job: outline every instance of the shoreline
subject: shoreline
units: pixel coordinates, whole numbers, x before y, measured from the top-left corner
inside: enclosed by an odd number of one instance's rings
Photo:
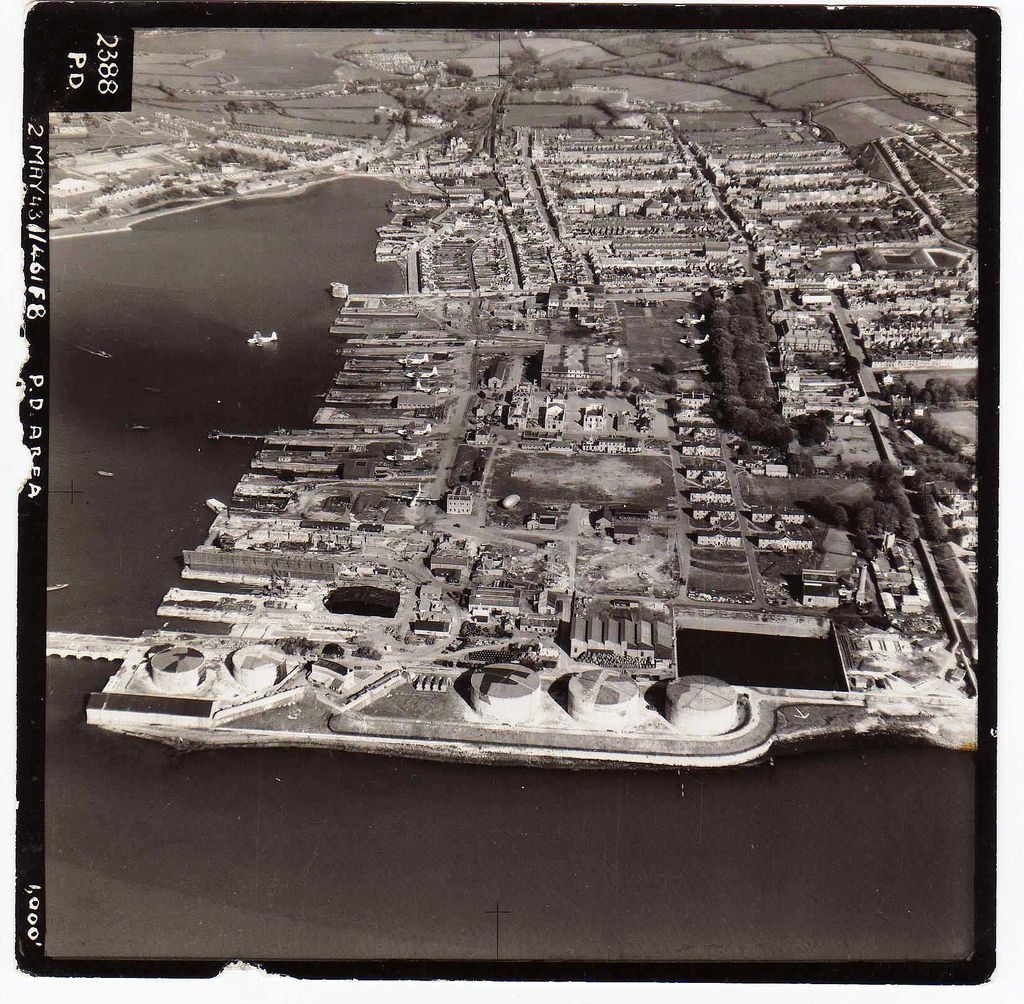
[[[135,226],[166,216],[234,202],[242,203],[264,199],[287,198],[298,196],[312,189],[332,182],[356,178],[363,178],[392,183],[412,194],[419,189],[410,185],[410,180],[393,174],[359,171],[345,171],[326,177],[312,179],[294,187],[271,191],[259,191],[212,198],[191,200],[147,213],[139,213],[123,217],[120,221],[96,230],[55,231],[51,229],[50,236],[51,241],[116,234],[131,232]]]
[[[98,725],[101,730],[161,744],[183,754],[219,749],[266,748],[293,749],[322,749],[420,761],[449,762],[482,766],[523,766],[567,770],[716,771],[765,765],[775,756],[797,757],[808,752],[858,753],[870,749],[932,748],[971,754],[977,747],[938,733],[929,733],[910,720],[900,725],[892,721],[872,727],[858,728],[850,724],[832,728],[810,727],[802,731],[785,733],[774,730],[767,737],[743,750],[717,753],[652,754],[648,752],[615,753],[594,749],[569,749],[565,747],[532,747],[513,743],[473,742],[452,737],[439,741],[434,738],[375,734],[293,732],[258,728],[212,729]]]

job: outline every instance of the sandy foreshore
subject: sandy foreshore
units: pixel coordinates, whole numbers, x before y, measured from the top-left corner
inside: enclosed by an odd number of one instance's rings
[[[412,193],[432,190],[432,186],[395,174],[351,170],[309,180],[297,185],[271,190],[264,190],[217,197],[188,200],[165,208],[125,216],[96,229],[83,229],[51,230],[50,239],[54,240],[115,234],[131,231],[135,225],[166,216],[232,202],[243,202],[276,198],[287,198],[299,195],[310,189],[332,182],[352,178],[363,178],[391,182]]]

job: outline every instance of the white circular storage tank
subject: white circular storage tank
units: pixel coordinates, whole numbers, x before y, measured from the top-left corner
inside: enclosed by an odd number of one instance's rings
[[[666,694],[666,707],[668,720],[679,731],[690,736],[714,736],[726,734],[739,726],[740,712],[737,691],[731,685],[710,676],[686,676],[673,681],[668,686]]]
[[[229,657],[231,674],[236,683],[243,688],[254,692],[266,689],[274,685],[285,673],[286,656],[284,652],[272,645],[258,644],[236,649]]]
[[[632,678],[618,670],[595,668],[576,674],[570,679],[568,689],[568,707],[570,715],[578,722],[591,727],[608,729],[626,727],[634,721],[638,706],[639,688]]]
[[[184,646],[167,644],[154,647],[146,654],[150,676],[154,684],[163,692],[182,693],[196,689],[202,681],[205,658],[202,652],[194,648]]]
[[[521,497],[517,494],[513,493],[505,496],[500,503],[503,509],[508,510],[514,509],[521,501]]]
[[[540,680],[537,673],[523,666],[511,664],[493,664],[473,672],[470,680],[471,702],[475,710],[484,717],[494,721],[512,724],[528,722],[536,713],[540,702]]]

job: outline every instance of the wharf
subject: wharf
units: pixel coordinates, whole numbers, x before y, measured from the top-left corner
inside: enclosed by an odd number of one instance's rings
[[[139,645],[139,639],[120,636],[107,636],[79,633],[47,632],[46,643],[46,657],[116,661],[121,661],[127,657],[131,651]]]
[[[211,727],[179,727],[154,724],[115,726],[104,722],[102,727],[183,748],[262,746],[336,748],[388,756],[471,763],[540,766],[577,769],[637,768],[670,769],[737,766],[761,761],[780,742],[790,747],[804,739],[830,739],[840,749],[872,730],[871,725],[883,711],[888,721],[874,730],[942,747],[961,748],[971,741],[970,717],[963,702],[877,700],[863,695],[751,690],[748,718],[736,731],[720,737],[691,737],[634,733],[617,735],[592,730],[502,725],[477,721],[430,721],[385,717],[340,708],[325,721],[320,697],[307,693],[292,704],[293,711],[285,718],[276,713],[250,715],[244,720],[213,722]],[[936,722],[950,720],[956,727],[943,730],[931,728]]]
[[[262,441],[267,437],[263,434],[226,432],[221,430],[212,430],[208,435],[208,439],[213,440],[225,439],[236,440]]]

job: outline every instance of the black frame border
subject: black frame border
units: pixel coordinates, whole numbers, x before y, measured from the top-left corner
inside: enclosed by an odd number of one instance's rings
[[[872,7],[571,4],[235,2],[231,3],[41,0],[28,11],[24,38],[24,123],[44,121],[62,90],[67,36],[98,31],[130,34],[133,28],[453,28],[484,30],[597,28],[650,29],[873,29],[968,30],[976,37],[979,171],[979,423],[984,430],[977,452],[981,536],[978,552],[979,713],[975,808],[975,951],[968,960],[941,962],[807,962],[426,961],[422,960],[342,961],[250,960],[269,972],[303,978],[431,980],[786,982],[886,984],[980,984],[991,976],[995,966],[996,710],[999,358],[1000,20],[995,10],[976,6],[902,6]],[[44,896],[44,789],[47,482],[46,437],[48,429],[49,325],[45,317],[24,321],[30,354],[23,373],[43,376],[42,405],[30,408],[28,392],[21,406],[22,427],[42,426],[42,452],[35,482],[42,490],[33,499],[25,488],[19,498],[17,676],[16,960],[23,971],[40,976],[213,978],[229,960],[56,959],[45,954],[43,920],[32,925],[30,914],[45,917],[45,902],[33,910],[31,898]],[[30,165],[40,146],[46,162],[46,135],[28,138],[23,130],[26,185],[33,178]],[[22,246],[27,256],[33,243],[27,199],[22,208]],[[36,207],[48,228],[46,188]]]

